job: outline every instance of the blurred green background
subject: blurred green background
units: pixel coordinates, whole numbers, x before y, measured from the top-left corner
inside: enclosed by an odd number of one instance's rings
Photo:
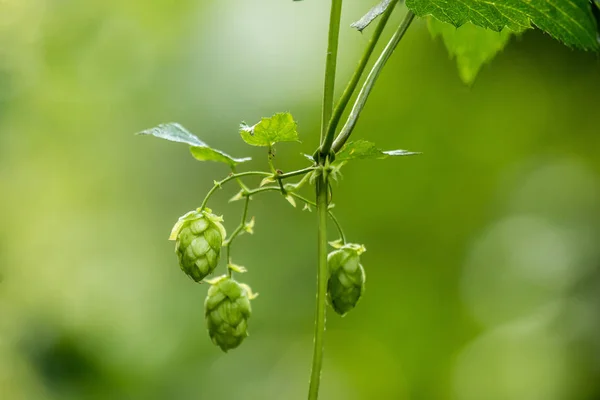
[[[307,165],[301,154],[317,147],[328,3],[318,1],[144,1],[0,0],[0,391],[0,399],[302,399],[306,397],[311,355],[316,273],[316,215],[295,210],[274,192],[254,199],[249,214],[256,217],[255,236],[242,236],[233,248],[234,261],[250,269],[243,279],[261,294],[254,303],[249,337],[240,348],[225,355],[209,342],[203,318],[203,301],[207,287],[194,284],[180,272],[168,234],[176,218],[197,206],[214,181],[229,173],[225,166],[194,161],[186,147],[132,134],[163,122],[178,121],[212,145],[236,156],[253,156],[250,169],[266,168],[264,150],[245,146],[237,132],[239,121],[255,122],[278,111],[291,111],[297,120],[303,144],[280,144],[275,162],[284,172]],[[357,162],[344,168],[344,180],[333,189],[336,212],[350,240],[366,245],[367,293],[357,308],[343,319],[329,312],[322,389],[322,399],[585,400],[600,399],[600,63],[596,55],[573,51],[534,30],[521,36],[483,70],[472,89],[463,85],[441,42],[431,40],[423,20],[413,25],[383,73],[354,134],[386,149],[401,148],[424,152],[420,157]],[[344,9],[338,89],[344,85],[369,38],[347,27],[372,5],[372,1],[348,1]],[[231,230],[239,221],[241,203],[226,203],[235,191],[233,185],[219,192],[209,204]]]

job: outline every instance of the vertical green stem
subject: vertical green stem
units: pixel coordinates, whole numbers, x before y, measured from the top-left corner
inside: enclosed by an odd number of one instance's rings
[[[248,211],[250,196],[246,196],[241,222],[234,231],[226,242],[226,257],[228,266],[227,267],[227,273],[229,277],[232,277],[232,270],[228,267],[232,262],[231,256],[230,251],[231,253],[231,246],[233,241],[236,237],[242,233],[246,226],[246,222]]]
[[[317,181],[316,186],[316,191],[318,222],[318,268],[316,308],[313,358],[308,400],[317,400],[319,391],[321,371],[323,356],[323,346],[326,317],[326,296],[328,276],[327,255],[327,219],[328,215],[327,192],[328,185],[325,177],[321,176]]]
[[[332,0],[331,6],[329,28],[325,74],[322,109],[321,134],[320,144],[324,140],[327,128],[332,115],[334,100],[334,93],[337,59],[341,16],[342,4],[342,0]]]

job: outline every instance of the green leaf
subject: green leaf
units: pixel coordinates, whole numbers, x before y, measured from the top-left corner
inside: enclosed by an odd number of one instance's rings
[[[201,161],[213,161],[222,162],[232,166],[251,160],[251,158],[235,158],[219,150],[212,148],[191,133],[181,125],[177,123],[160,124],[156,127],[139,132],[138,135],[150,135],[158,138],[190,145],[190,151],[195,158]]]
[[[458,27],[470,22],[478,26],[500,32],[506,27],[515,32],[520,32],[534,25],[554,38],[571,47],[575,47],[587,50],[597,50],[600,46],[596,32],[596,23],[592,14],[590,0],[499,0],[495,1],[483,0],[462,0],[458,1],[440,0],[406,0],[406,6],[417,15],[422,17],[430,15],[441,21],[446,22]]]
[[[380,3],[374,6],[359,20],[351,24],[351,26],[361,32],[374,20],[386,10],[392,0],[382,0]]]
[[[249,144],[255,146],[271,146],[278,142],[298,141],[297,125],[290,113],[279,113],[269,118],[262,118],[260,122],[253,126],[249,126],[242,122],[240,128],[240,133],[244,141]]]
[[[400,150],[383,151],[376,147],[376,145],[363,139],[346,143],[338,153],[336,154],[335,163],[339,163],[355,159],[383,159],[389,156],[400,156],[417,155],[422,153]]]
[[[469,85],[473,83],[478,73],[484,64],[492,60],[497,53],[503,50],[513,33],[511,30],[507,29],[497,32],[467,23],[458,28],[433,18],[428,18],[428,27],[433,37],[441,36],[443,41],[451,56],[456,58],[459,74],[464,83]]]
[[[200,161],[212,161],[221,162],[234,166],[240,163],[252,160],[250,157],[239,158],[235,158],[219,150],[208,147],[197,147],[190,147],[190,151],[193,157]]]

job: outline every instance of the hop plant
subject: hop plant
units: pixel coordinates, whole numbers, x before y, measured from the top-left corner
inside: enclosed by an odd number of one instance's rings
[[[343,316],[349,311],[354,308],[360,299],[365,289],[365,273],[363,267],[360,263],[360,255],[366,250],[364,246],[356,244],[349,244],[341,245],[335,242],[331,245],[338,248],[328,254],[328,263],[329,273],[327,297],[329,303],[335,311],[337,313]]]
[[[170,239],[176,241],[175,251],[177,255],[181,269],[196,282],[202,281],[205,277],[213,272],[219,262],[220,254],[224,239],[226,235],[225,229],[221,223],[223,219],[211,213],[209,209],[198,210],[189,212],[180,218],[173,228]]]
[[[247,322],[251,314],[250,300],[256,297],[252,292],[249,286],[244,284],[239,283],[233,279],[224,275],[208,282],[212,285],[209,290],[205,302],[205,316],[209,335],[215,345],[219,346],[224,352],[239,346],[248,335]]]

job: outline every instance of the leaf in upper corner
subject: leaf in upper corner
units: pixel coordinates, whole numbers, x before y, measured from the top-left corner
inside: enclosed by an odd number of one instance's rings
[[[508,29],[504,29],[500,32],[494,31],[477,26],[470,23],[466,23],[459,28],[431,17],[428,20],[428,26],[433,38],[441,37],[451,57],[455,56],[460,76],[464,83],[471,85],[474,81],[478,73],[484,64],[492,60],[498,52],[502,51],[514,32]]]
[[[351,24],[351,26],[361,32],[369,25],[379,16],[384,13],[384,12],[390,4],[392,0],[382,0],[380,3],[374,6],[359,20]]]
[[[213,149],[178,123],[161,124],[156,127],[139,132],[138,135],[150,135],[158,138],[190,145],[190,151],[195,158],[201,161],[213,161],[222,162],[234,166],[240,163],[251,160],[251,158],[235,158],[217,149]]]
[[[507,28],[517,33],[530,28],[534,25],[554,38],[569,46],[587,50],[596,50],[600,48],[600,44],[597,37],[596,25],[589,0],[500,0],[496,1],[482,0],[463,0],[459,1],[437,0],[406,0],[406,6],[417,15],[422,17],[430,15],[443,22],[459,27],[468,22],[478,26],[496,31],[500,31]]]
[[[253,126],[249,126],[242,122],[240,128],[240,133],[244,141],[249,144],[255,146],[271,146],[278,142],[284,142],[295,141],[299,142],[297,128],[297,124],[290,113],[279,113],[269,118],[262,118],[260,122]]]
[[[338,153],[336,154],[335,163],[340,163],[355,159],[383,159],[389,156],[400,156],[417,155],[421,153],[402,150],[381,151],[375,144],[361,139],[356,141],[346,143]]]

